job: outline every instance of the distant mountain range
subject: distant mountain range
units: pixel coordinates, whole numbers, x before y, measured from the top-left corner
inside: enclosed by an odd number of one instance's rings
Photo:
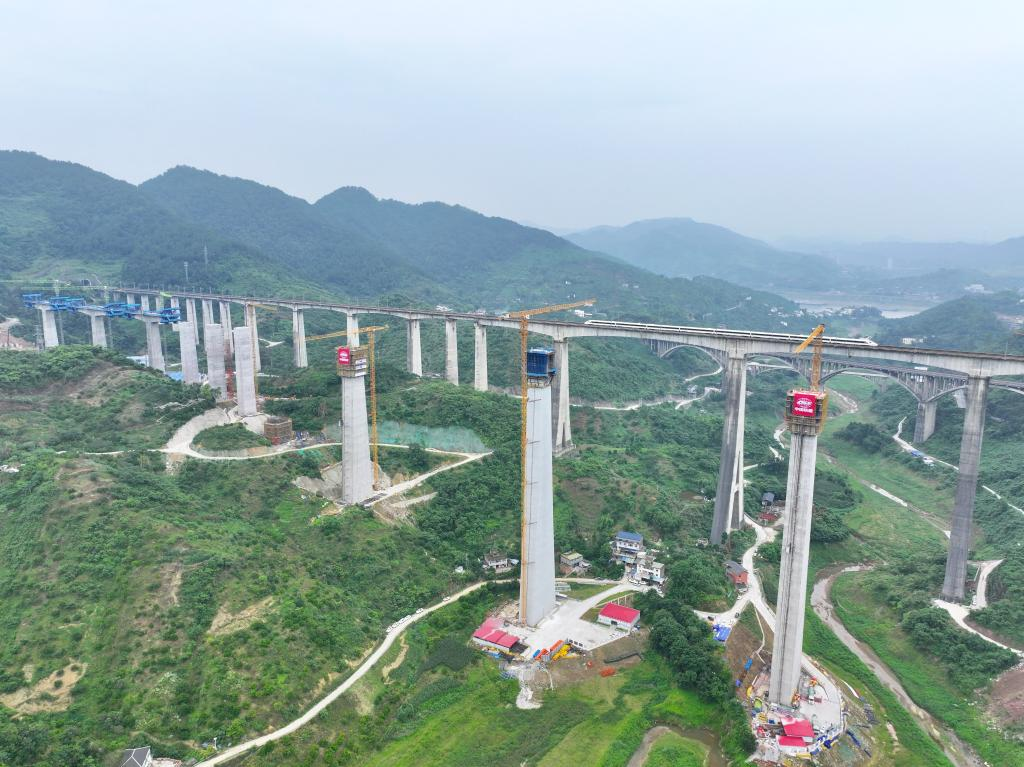
[[[180,166],[136,187],[76,164],[48,160],[32,153],[0,151],[0,268],[12,278],[118,281],[168,286],[185,284],[186,260],[189,285],[267,295],[319,295],[371,302],[424,305],[443,303],[460,309],[498,311],[593,297],[599,299],[596,311],[616,318],[771,328],[805,324],[792,301],[710,277],[668,278],[610,256],[593,252],[543,230],[476,213],[464,207],[437,203],[414,205],[377,198],[363,188],[343,187],[312,204],[260,183]],[[6,303],[15,302],[14,288],[7,287]]]
[[[724,227],[698,222],[688,218],[662,218],[635,222],[621,227],[601,226],[567,235],[567,239],[583,247],[616,256],[632,264],[669,276],[688,277],[696,275],[707,275],[768,288],[827,288],[834,285],[840,270],[833,262],[821,256],[780,250],[764,242],[738,234]]]

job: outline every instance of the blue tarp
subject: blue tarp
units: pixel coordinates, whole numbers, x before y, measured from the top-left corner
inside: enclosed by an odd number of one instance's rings
[[[715,641],[725,642],[731,633],[731,627],[719,625],[713,625],[713,633]]]

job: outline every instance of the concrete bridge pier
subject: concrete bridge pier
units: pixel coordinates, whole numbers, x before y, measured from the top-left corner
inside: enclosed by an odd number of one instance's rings
[[[737,428],[736,450],[734,460],[735,472],[730,500],[730,515],[729,532],[742,529],[744,525],[744,443],[745,421],[746,377],[744,374],[741,386],[740,397],[739,420]]]
[[[249,337],[252,351],[252,361],[255,372],[258,373],[261,369],[261,365],[259,341],[256,314],[256,306],[250,303],[244,304],[244,311],[245,325],[249,328],[251,332]],[[237,342],[237,335],[235,339]]]
[[[155,319],[148,318],[144,319],[146,332],[147,352],[150,367],[162,372],[166,370],[165,360],[163,353],[159,321]]]
[[[937,400],[933,400],[928,402],[919,402],[918,405],[913,442],[917,444],[925,442],[933,435],[936,426]]]
[[[206,326],[214,324],[213,299],[201,299],[202,315],[202,322],[204,330]]]
[[[488,391],[487,331],[486,327],[478,323],[476,323],[474,333],[475,338],[474,377],[474,388],[478,391]]]
[[[196,327],[197,315],[195,300],[187,297],[186,302],[186,321],[192,324],[194,329]]]
[[[555,363],[557,372],[552,385],[554,390],[552,397],[556,408],[552,418],[553,434],[552,442],[555,455],[560,455],[571,450],[574,446],[572,440],[570,415],[569,364],[569,344],[568,339],[555,339],[553,345],[555,352]]]
[[[422,368],[422,360],[420,328],[420,319],[409,319],[407,327],[407,371],[411,374],[422,377],[423,373]]]
[[[971,542],[973,515],[978,478],[988,391],[990,382],[988,378],[970,377],[968,381],[965,418],[962,436],[958,478],[951,524],[951,533],[942,594],[945,599],[953,601],[962,601],[964,597],[968,556]]]
[[[457,341],[457,321],[453,318],[446,318],[445,323],[446,363],[445,368],[446,376],[446,380],[450,383],[458,385],[459,379]]]
[[[56,313],[48,306],[40,305],[36,305],[39,311],[43,333],[43,344],[44,348],[51,348],[59,346],[59,339],[56,320]]]
[[[255,383],[255,368],[253,356],[252,328],[247,325],[233,329],[233,340],[235,363],[235,388],[238,414],[243,417],[253,416],[257,414],[257,405]]]
[[[807,595],[807,582],[817,447],[817,424],[791,426],[791,440],[787,489],[776,617],[776,626],[769,686],[769,701],[790,707],[794,695],[798,690],[802,660],[802,645]]]
[[[719,474],[710,542],[714,545],[721,545],[725,534],[729,531],[735,499],[734,488],[737,475],[737,457],[742,465],[742,444],[741,429],[744,418],[746,365],[745,357],[741,354],[737,355],[730,354],[723,366],[723,393],[725,397],[725,410]]]
[[[231,304],[227,301],[219,301],[219,317],[223,332],[226,352],[233,353],[233,337],[232,333],[233,329],[231,314]]]
[[[196,333],[194,325],[190,322],[178,323],[182,379],[184,383],[191,384],[200,383],[201,379],[198,362]]]
[[[84,313],[89,317],[91,334],[91,345],[104,348],[108,346],[105,321],[106,317],[104,313],[99,311],[85,311]]]
[[[180,313],[180,302],[179,298],[173,296],[169,298],[170,307],[173,308],[178,309]]]
[[[223,401],[226,397],[227,391],[225,369],[225,342],[223,327],[219,324],[214,323],[205,325],[203,335],[205,352],[207,361],[207,383],[215,393],[217,401]]]
[[[360,339],[358,315],[354,313],[348,313],[346,316],[347,341],[350,347],[356,347],[360,345]]]
[[[370,452],[365,385],[366,370],[357,370],[350,367],[341,371],[342,421],[342,502],[348,505],[360,503],[373,495],[373,467]]]
[[[293,357],[293,363],[296,368],[304,368],[308,367],[308,360],[304,322],[304,313],[302,309],[293,309],[292,313]]]
[[[150,296],[146,294],[140,294],[139,301],[142,311],[151,311]]]
[[[549,438],[549,426],[551,422],[552,389],[550,379],[546,378],[530,379],[527,389],[526,462],[525,504],[523,512],[520,593],[520,623],[534,627],[556,606],[552,478],[552,444]]]

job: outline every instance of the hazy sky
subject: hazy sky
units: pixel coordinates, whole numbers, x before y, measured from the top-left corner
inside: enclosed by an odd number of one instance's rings
[[[1024,2],[871,1],[533,2],[191,2],[0,2],[0,148],[18,148],[81,163],[136,183],[179,163],[255,179],[311,200],[341,185],[363,185],[381,197],[459,202],[487,213],[558,227],[577,227],[663,216],[688,216],[766,238],[781,235],[993,240],[1024,233]]]

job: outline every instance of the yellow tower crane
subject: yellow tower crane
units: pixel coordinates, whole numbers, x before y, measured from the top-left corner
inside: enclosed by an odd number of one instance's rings
[[[824,332],[825,328],[824,324],[819,324],[809,335],[809,336],[794,349],[794,354],[800,354],[813,344],[813,351],[810,381],[810,388],[817,395],[817,399],[820,403],[820,414],[818,422],[819,434],[827,418],[828,399],[824,392],[824,388],[821,383],[821,370]]]
[[[374,480],[373,485],[375,490],[379,490],[379,460],[377,402],[375,363],[375,333],[387,331],[390,326],[370,326],[359,328],[359,333],[366,333],[368,337],[368,351],[370,375],[371,425],[371,442],[373,457]],[[335,338],[348,335],[348,330],[341,330],[333,332],[307,337],[307,342]]]
[[[525,599],[527,571],[526,563],[527,485],[527,463],[526,459],[527,443],[528,389],[527,362],[529,320],[532,316],[557,312],[581,307],[594,305],[596,298],[581,301],[547,306],[535,309],[522,310],[505,314],[504,318],[519,319],[520,324],[521,440],[521,555],[520,560],[521,602]],[[520,615],[525,615],[525,607],[520,604]]]

